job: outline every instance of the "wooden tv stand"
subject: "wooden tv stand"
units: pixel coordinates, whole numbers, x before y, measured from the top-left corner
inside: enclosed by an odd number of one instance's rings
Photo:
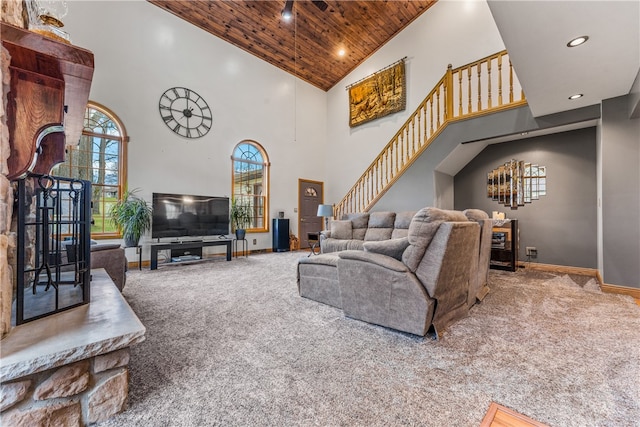
[[[200,248],[210,246],[226,246],[226,260],[231,262],[232,256],[231,247],[232,239],[221,239],[197,241],[173,242],[154,243],[150,245],[151,252],[150,255],[150,269],[153,270],[157,269],[158,265],[158,251],[162,250],[179,249],[189,249]]]

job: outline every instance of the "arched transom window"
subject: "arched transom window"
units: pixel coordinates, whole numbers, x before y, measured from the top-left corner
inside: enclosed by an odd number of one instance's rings
[[[128,140],[124,126],[114,113],[107,108],[97,103],[90,101],[85,112],[83,130],[80,141],[76,146],[67,147],[67,157],[65,162],[56,166],[53,171],[54,175],[86,180],[92,182],[92,222],[91,233],[93,237],[120,237],[117,228],[110,222],[109,215],[110,207],[121,195],[126,182],[126,144]]]
[[[250,226],[247,231],[253,232],[268,231],[268,221],[267,214],[268,210],[269,168],[269,162],[267,154],[263,147],[255,141],[243,140],[235,146],[232,156],[232,197],[238,203],[248,207],[251,214]]]

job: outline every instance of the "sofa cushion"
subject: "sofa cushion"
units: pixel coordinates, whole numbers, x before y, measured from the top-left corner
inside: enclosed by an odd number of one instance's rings
[[[353,234],[352,231],[352,222],[349,220],[332,220],[330,224],[331,236],[332,238],[345,240],[352,239]]]
[[[395,218],[394,227],[391,237],[393,239],[407,237],[408,233],[408,229],[410,224],[413,217],[416,213],[416,211],[406,211],[397,213]]]
[[[365,241],[378,241],[387,240],[391,239],[391,235],[393,230],[392,228],[368,228],[365,234]]]
[[[369,217],[368,228],[393,228],[396,215],[396,212],[372,212]]]
[[[415,272],[428,246],[439,227],[442,222],[449,221],[455,221],[468,222],[467,218],[462,211],[445,210],[433,207],[426,207],[417,212],[411,222],[408,233],[409,245],[403,254],[402,261],[406,264],[410,271]]]
[[[364,239],[366,241],[374,241],[389,240],[393,231],[393,226],[395,218],[395,212],[374,212],[370,214],[368,228],[366,231]]]
[[[370,213],[353,213],[345,215],[343,219],[351,220],[352,224],[352,228],[353,234],[352,238],[358,240],[364,240],[365,234],[367,230],[368,226],[369,219]]]
[[[347,250],[363,250],[363,240],[349,239],[340,239],[326,238],[322,243],[322,247],[321,249],[323,254],[327,253],[336,252]]]
[[[365,252],[373,252],[389,256],[401,261],[402,259],[402,255],[409,244],[407,236],[403,238],[386,240],[382,241],[370,241],[364,242],[363,247]]]

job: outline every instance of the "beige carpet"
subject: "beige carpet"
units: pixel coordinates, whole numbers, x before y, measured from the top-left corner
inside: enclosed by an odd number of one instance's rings
[[[298,297],[295,276],[296,261],[304,252],[254,255],[237,259],[129,272],[124,295],[147,328],[147,340],[132,349],[129,410],[102,425],[117,426],[479,426],[492,400],[550,426],[639,426],[640,415],[640,307],[629,297],[602,293],[587,279],[536,272],[491,272],[491,293],[469,316],[451,327],[439,341],[419,338],[344,317],[340,310]]]

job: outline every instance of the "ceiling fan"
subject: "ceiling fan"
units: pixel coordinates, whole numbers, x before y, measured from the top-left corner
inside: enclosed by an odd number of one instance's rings
[[[294,0],[287,0],[284,8],[281,15],[286,20],[291,19]],[[329,5],[325,1],[321,0],[312,0],[312,3],[322,11],[325,11]]]

